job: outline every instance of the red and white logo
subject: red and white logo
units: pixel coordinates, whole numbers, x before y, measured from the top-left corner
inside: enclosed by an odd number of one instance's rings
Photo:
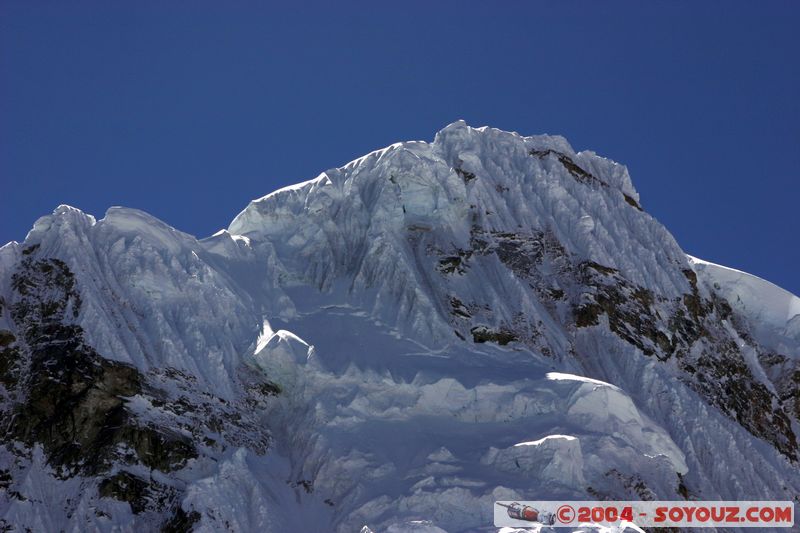
[[[634,524],[638,526],[681,527],[750,527],[773,528],[794,526],[794,503],[790,501],[623,501],[618,502],[600,501],[497,501],[494,510],[494,525],[498,527],[517,527],[538,523],[557,527],[583,524],[610,525]]]

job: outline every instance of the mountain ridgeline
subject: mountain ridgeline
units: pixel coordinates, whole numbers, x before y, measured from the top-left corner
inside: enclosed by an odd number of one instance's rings
[[[436,134],[434,141],[398,143],[251,202],[226,229],[200,241],[138,210],[114,207],[100,220],[67,205],[38,220],[24,241],[0,247],[0,417],[6,430],[0,441],[0,524],[5,530],[314,531],[491,531],[494,500],[595,499],[657,499],[798,500],[800,479],[800,299],[759,278],[686,255],[666,229],[648,214],[624,166],[587,151],[576,153],[563,137],[521,135],[455,122]]]

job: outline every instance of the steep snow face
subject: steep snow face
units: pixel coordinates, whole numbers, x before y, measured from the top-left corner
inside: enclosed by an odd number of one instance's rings
[[[788,337],[788,341],[800,342],[800,298],[767,281],[747,273],[689,256],[691,264],[700,277],[718,294],[727,300],[730,305],[754,324],[762,335],[759,340],[769,343],[771,340],[780,342],[780,337]],[[770,339],[770,334],[777,335],[779,339]]]
[[[772,389],[787,413],[792,414],[792,426],[795,434],[800,434],[800,331],[800,298],[767,281],[746,273],[689,256],[692,267],[709,292],[719,294],[736,312],[731,321],[743,353],[754,375]]]
[[[415,142],[398,143],[331,170],[306,183],[282,189],[251,203],[231,224],[228,231],[251,238],[255,247],[265,243],[275,250],[286,270],[287,281],[328,289],[336,282],[345,282],[356,296],[370,292],[364,305],[404,331],[437,339],[452,335],[452,327],[442,322],[439,281],[427,278],[433,256],[452,261],[440,266],[457,270],[476,239],[512,233],[524,238],[545,234],[576,258],[616,268],[628,279],[672,298],[690,289],[679,268],[665,268],[661,265],[687,267],[686,258],[668,231],[638,208],[638,197],[623,166],[588,152],[575,153],[563,138],[546,136],[525,137],[491,128],[474,129],[459,121],[438,132],[433,143]],[[541,314],[505,271],[489,260],[478,266],[489,282],[463,289],[482,292],[495,314],[510,321],[518,312]]]
[[[39,219],[23,244],[12,243],[0,249],[0,370],[0,418],[6,431],[0,465],[5,490],[0,510],[3,525],[46,531],[71,530],[155,530],[163,526],[182,528],[198,522],[200,511],[183,512],[181,500],[196,497],[211,472],[248,459],[248,455],[263,457],[269,438],[258,407],[274,390],[264,377],[243,367],[243,354],[250,354],[269,302],[281,303],[280,293],[261,288],[270,277],[263,275],[261,260],[255,266],[245,242],[223,235],[202,243],[137,210],[113,208],[100,220],[62,205],[51,215]]]
[[[108,358],[133,364],[144,371],[169,366],[198,375],[219,394],[232,394],[231,384],[243,352],[247,351],[261,322],[261,311],[243,288],[242,280],[234,280],[223,270],[217,268],[222,259],[191,237],[138,210],[112,207],[100,222],[74,208],[62,205],[51,215],[39,219],[25,241],[26,248],[35,247],[35,254],[61,258],[70,266],[81,289],[83,304],[75,322],[82,327],[89,343]],[[229,239],[232,247],[243,248],[242,254],[248,254],[247,246]]]
[[[599,494],[622,494],[638,498],[652,493],[637,493],[637,486],[677,498],[681,475],[688,472],[684,454],[667,432],[636,407],[628,393],[610,384],[565,373],[552,373],[529,356],[488,346],[480,351],[461,345],[434,352],[406,338],[397,338],[392,329],[373,322],[360,310],[338,306],[326,309],[314,306],[287,323],[300,337],[280,331],[272,334],[254,356],[260,366],[281,385],[282,391],[270,408],[270,426],[286,429],[275,437],[274,451],[294,465],[291,480],[310,489],[299,496],[306,502],[326,500],[334,513],[328,528],[343,531],[359,530],[365,524],[375,531],[409,527],[413,521],[424,519],[446,531],[489,529],[493,502],[502,497],[516,498],[585,496],[589,486]]]
[[[0,457],[0,482],[8,489],[0,502],[0,516],[6,522],[47,530],[177,529],[287,531],[492,531],[493,501],[516,499],[790,499],[800,492],[797,438],[800,414],[796,298],[760,280],[685,256],[667,231],[642,209],[625,167],[589,152],[576,153],[562,137],[521,135],[456,122],[438,133],[433,142],[399,143],[252,202],[226,229],[200,241],[134,209],[112,208],[100,221],[66,205],[38,221],[24,243],[0,247],[0,415],[11,431]]]
[[[674,494],[771,494],[787,496],[783,485],[765,482],[764,471],[796,484],[796,472],[784,458],[796,459],[797,435],[796,388],[778,372],[790,363],[774,361],[750,335],[767,316],[725,306],[729,294],[707,283],[696,261],[689,261],[667,231],[643,211],[624,167],[589,152],[576,153],[562,137],[525,137],[488,128],[474,129],[459,121],[439,132],[433,142],[399,142],[302,184],[283,189],[251,203],[232,223],[228,231],[248,238],[256,251],[263,247],[276,257],[281,281],[300,310],[300,317],[281,324],[316,346],[316,352],[293,373],[286,369],[289,358],[276,356],[272,375],[291,375],[291,387],[307,391],[300,397],[341,396],[335,391],[348,390],[348,408],[330,406],[312,416],[315,445],[295,464],[309,464],[308,457],[329,456],[336,447],[326,436],[343,420],[353,432],[390,412],[397,425],[408,417],[398,402],[429,417],[472,417],[472,424],[493,422],[496,410],[524,419],[528,428],[538,427],[521,413],[549,411],[524,399],[525,382],[511,382],[516,403],[505,404],[498,393],[487,394],[470,366],[533,379],[548,366],[617,383],[625,392],[616,397],[612,389],[555,409],[561,423],[588,408],[574,441],[545,438],[561,433],[558,424],[533,432],[548,445],[516,448],[512,443],[490,444],[480,464],[502,467],[525,450],[538,450],[525,464],[537,465],[534,478],[542,480],[557,469],[563,479],[551,483],[587,494],[617,494],[639,486],[639,497]],[[494,497],[460,467],[456,488],[434,478],[424,486],[378,490],[398,505],[392,519],[425,500],[469,516],[474,501],[455,489],[469,486],[473,498]],[[347,494],[371,494],[358,472],[416,478],[396,465],[409,463],[385,456],[378,461],[364,449],[348,470],[359,481]],[[620,419],[650,437],[649,441],[626,434],[627,452],[584,434],[588,430],[613,435]],[[726,469],[696,450],[724,448],[734,457],[758,456],[733,479]],[[386,339],[347,338],[341,331],[366,331],[355,316],[371,319],[393,337],[414,339],[419,349]],[[424,376],[433,383],[415,384],[412,395],[386,396],[386,381],[370,387],[370,372],[412,383]],[[691,452],[686,456],[648,448],[654,441],[671,442],[649,426],[648,415]],[[347,498],[345,528],[390,503],[371,502],[358,512]],[[670,457],[661,467],[639,464],[640,457]],[[319,460],[315,482],[324,488],[326,465]],[[447,393],[412,399],[432,387],[446,387]],[[772,442],[776,449],[748,445],[754,437]],[[475,401],[490,413],[474,413],[466,407]],[[335,319],[315,309],[336,305]],[[486,379],[496,387],[506,379],[489,373]],[[416,504],[406,498],[415,491],[425,493]],[[614,405],[610,415],[590,409]],[[729,479],[730,485],[708,483],[709,479]],[[500,439],[487,430],[486,443]],[[786,350],[797,354],[796,343]]]

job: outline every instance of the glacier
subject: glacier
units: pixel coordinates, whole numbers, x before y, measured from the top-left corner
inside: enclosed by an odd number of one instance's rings
[[[0,457],[0,521],[12,530],[350,532],[491,532],[494,500],[611,499],[799,500],[800,299],[766,281],[686,255],[667,229],[645,211],[625,167],[589,151],[575,152],[563,137],[521,135],[457,121],[437,133],[433,142],[400,142],[251,202],[226,228],[200,240],[135,209],[112,207],[101,220],[66,205],[37,220],[24,242],[0,247],[0,361],[3,422],[8,429]]]

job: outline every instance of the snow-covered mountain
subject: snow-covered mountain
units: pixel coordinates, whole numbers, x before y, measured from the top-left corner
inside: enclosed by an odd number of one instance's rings
[[[251,202],[223,231],[200,241],[138,210],[112,207],[101,220],[65,205],[37,221],[25,241],[0,247],[0,389],[5,433],[0,454],[0,517],[9,530],[351,532],[491,531],[494,500],[577,499],[796,499],[800,491],[800,299],[754,276],[687,256],[664,227],[644,211],[625,167],[588,151],[576,153],[563,137],[521,135],[457,122],[437,133],[434,142],[401,142]]]

